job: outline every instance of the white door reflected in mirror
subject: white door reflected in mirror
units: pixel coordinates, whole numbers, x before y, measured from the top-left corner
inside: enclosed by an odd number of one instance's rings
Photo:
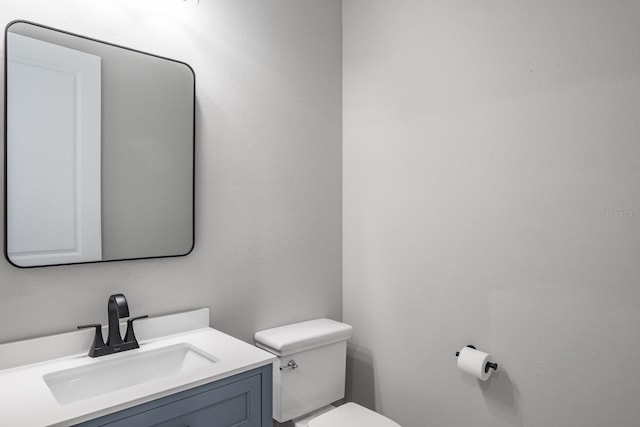
[[[7,37],[12,49],[8,57],[7,69],[11,77],[11,84],[8,88],[8,183],[7,187],[8,221],[12,226],[8,229],[7,252],[12,261],[22,266],[100,261],[102,257],[100,180],[101,144],[101,74],[100,57],[17,34],[8,33]]]

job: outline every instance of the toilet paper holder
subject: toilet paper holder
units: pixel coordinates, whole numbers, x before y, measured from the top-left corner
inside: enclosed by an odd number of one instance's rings
[[[497,371],[498,367],[498,365],[497,363],[487,362],[484,369],[484,372],[487,373],[489,372],[489,369],[494,369],[492,370]],[[476,346],[470,345],[465,346],[471,348],[475,350],[478,348],[474,347]],[[461,352],[456,352],[456,357],[458,357],[460,353]]]

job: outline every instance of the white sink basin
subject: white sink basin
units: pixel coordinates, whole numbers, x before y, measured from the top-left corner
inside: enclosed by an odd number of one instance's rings
[[[64,405],[144,383],[209,367],[218,361],[188,344],[183,343],[148,351],[139,351],[132,353],[123,353],[112,359],[100,361],[87,365],[43,375],[43,379],[53,394],[58,403]]]

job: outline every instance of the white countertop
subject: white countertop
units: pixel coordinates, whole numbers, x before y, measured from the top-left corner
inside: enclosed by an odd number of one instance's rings
[[[0,426],[22,427],[65,426],[72,425],[147,402],[272,363],[276,360],[275,356],[254,346],[209,327],[195,329],[141,341],[139,349],[97,358],[90,358],[84,353],[0,370]],[[47,374],[116,358],[124,357],[135,352],[144,352],[181,343],[185,343],[193,346],[217,360],[213,365],[189,373],[165,377],[64,405],[58,403],[42,377]]]

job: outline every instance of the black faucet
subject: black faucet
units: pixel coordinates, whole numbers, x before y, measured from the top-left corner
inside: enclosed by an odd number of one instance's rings
[[[124,341],[121,336],[119,326],[119,319],[129,317],[129,312],[127,300],[123,294],[114,294],[109,297],[108,304],[108,338],[106,343],[103,341],[101,324],[80,325],[77,329],[95,328],[95,333],[94,340],[88,355],[91,357],[97,357],[138,348],[139,346],[133,328],[133,322],[140,319],[147,318],[147,315],[131,318],[127,320],[127,328]]]

